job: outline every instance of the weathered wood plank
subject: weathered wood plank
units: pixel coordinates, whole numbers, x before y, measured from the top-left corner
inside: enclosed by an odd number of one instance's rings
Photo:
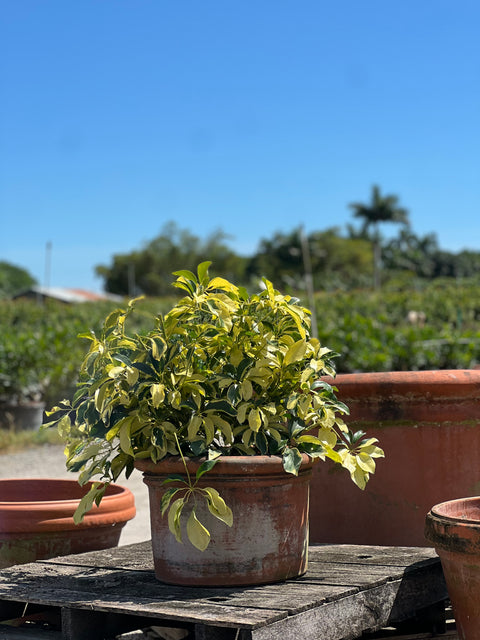
[[[89,552],[73,555],[63,556],[41,561],[46,564],[53,565],[67,565],[97,567],[114,568],[139,571],[140,570],[153,571],[153,559],[151,541],[132,544],[99,551]]]
[[[120,624],[120,616],[134,615],[161,621],[179,622],[194,625],[200,636],[214,630],[219,639],[229,640],[232,631],[242,630],[239,638],[265,640],[276,637],[305,639],[323,637],[333,640],[359,635],[366,629],[377,629],[389,622],[412,616],[418,607],[426,607],[447,597],[438,557],[432,549],[339,545],[316,545],[311,548],[309,571],[304,577],[281,584],[239,588],[184,588],[163,584],[154,578],[150,542],[12,567],[0,572],[0,600],[14,602],[29,602],[64,608],[64,628],[74,630],[78,625],[75,620],[99,629],[89,612],[94,611],[105,621],[109,614],[115,614]],[[93,632],[85,635],[94,640]]]
[[[408,566],[414,562],[434,559],[438,557],[433,549],[421,547],[397,547],[358,545],[314,544],[309,547],[309,559],[311,563],[319,562],[370,565],[376,564],[386,566]],[[151,541],[147,541],[110,549],[54,558],[42,561],[49,564],[73,564],[78,566],[105,567],[139,570],[153,570],[153,563]]]
[[[298,640],[300,631],[302,640],[318,640],[318,638],[328,638],[328,640],[347,640],[360,637],[364,631],[375,631],[392,623],[392,611],[396,612],[394,616],[405,615],[405,602],[410,601],[409,614],[413,613],[411,609],[412,603],[411,596],[403,592],[402,580],[397,580],[386,584],[362,591],[354,595],[327,603],[316,608],[281,620],[271,625],[257,628],[251,631],[251,640]],[[432,599],[436,598],[438,594],[432,593]]]
[[[354,563],[365,565],[400,566],[407,567],[414,563],[419,562],[437,561],[438,557],[434,549],[425,547],[397,547],[343,544],[339,545],[325,544],[317,544],[309,546],[309,562],[313,564],[314,562]]]
[[[290,582],[276,585],[270,585],[256,589],[245,589],[240,591],[232,592],[228,597],[220,596],[211,593],[205,594],[205,602],[222,602],[232,607],[253,607],[261,609],[272,609],[285,611],[289,616],[319,605],[357,592],[357,588],[327,585],[314,585]]]
[[[7,576],[3,571],[0,575],[0,592],[7,598],[33,601],[67,607],[78,607],[79,593],[95,598],[95,607],[104,610],[117,609],[120,603],[142,604],[142,611],[160,616],[160,606],[164,613],[170,611],[177,612],[181,602],[187,601],[196,605],[199,611],[203,608],[225,607],[264,610],[262,621],[267,616],[277,616],[279,610],[287,615],[311,608],[334,598],[340,598],[355,592],[356,588],[304,584],[296,582],[238,589],[227,589],[185,588],[165,585],[157,581],[152,572],[119,571],[100,568],[93,569],[64,565],[58,573],[52,565],[45,566],[41,563],[19,566],[16,571],[10,570]],[[145,594],[149,595],[149,602],[145,602]],[[32,583],[36,585],[32,594]]]
[[[272,622],[288,615],[288,611],[252,606],[231,606],[223,602],[217,602],[198,597],[198,590],[191,590],[189,598],[188,590],[176,590],[182,596],[176,598],[174,593],[162,598],[159,594],[166,587],[150,576],[151,583],[144,582],[145,572],[138,572],[139,581],[135,584],[135,572],[127,572],[131,589],[122,584],[122,576],[117,574],[109,577],[104,569],[102,576],[96,575],[89,581],[88,576],[79,576],[75,567],[70,567],[74,580],[59,579],[59,584],[55,584],[55,577],[38,575],[34,576],[29,572],[22,581],[18,576],[16,582],[1,584],[4,579],[3,571],[0,575],[0,595],[6,600],[22,601],[61,607],[138,615],[171,620],[183,620],[187,622],[246,627],[247,628]]]
[[[223,590],[185,589],[167,586],[157,582],[151,573],[129,571],[125,576],[115,570],[97,569],[79,572],[79,568],[71,566],[62,568],[63,574],[60,578],[44,574],[41,565],[33,565],[38,571],[35,581],[36,589],[42,599],[31,593],[32,571],[28,573],[23,591],[19,592],[18,579],[15,585],[10,584],[10,597],[57,606],[94,609],[98,611],[132,612],[153,617],[202,622],[215,621],[219,624],[236,625],[245,628],[253,628],[270,623],[280,618],[310,610],[323,604],[351,596],[353,590],[341,589],[334,592],[330,586],[325,587],[298,582],[288,584],[237,590]],[[412,615],[412,605],[425,606],[446,597],[440,566],[436,564],[416,574],[410,574],[398,581],[400,595],[392,605],[389,614],[391,619],[400,620]]]
[[[365,566],[354,563],[350,564],[318,562],[316,563],[309,563],[309,569],[305,575],[299,581],[307,583],[338,585],[356,587],[375,586],[383,583],[390,579],[397,579],[404,575],[404,567],[393,567],[373,565]]]

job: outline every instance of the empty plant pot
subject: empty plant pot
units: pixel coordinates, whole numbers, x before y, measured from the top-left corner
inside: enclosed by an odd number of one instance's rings
[[[337,397],[349,407],[351,415],[343,417],[352,431],[363,430],[370,437],[376,437],[385,453],[385,459],[379,460],[376,471],[363,492],[354,486],[345,471],[329,462],[315,466],[312,474],[310,517],[310,541],[317,543],[343,543],[406,546],[423,546],[425,514],[436,504],[462,496],[480,495],[480,370],[433,370],[372,373],[343,374],[330,381],[338,390]]]
[[[441,560],[446,582],[454,613],[460,640],[480,640],[480,497],[457,499],[438,504],[431,509],[426,518],[425,535],[427,539],[435,548]]]
[[[0,479],[0,568],[52,557],[112,547],[118,544],[122,528],[135,514],[134,496],[129,489],[115,484],[110,485],[99,507],[94,506],[79,525],[74,524],[73,515],[82,497],[89,490],[89,485],[81,487],[76,480],[28,478],[24,479]]]

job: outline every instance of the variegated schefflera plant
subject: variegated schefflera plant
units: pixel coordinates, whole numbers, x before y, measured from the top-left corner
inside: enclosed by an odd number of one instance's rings
[[[322,460],[328,458],[347,469],[354,483],[363,489],[375,468],[375,458],[384,456],[375,438],[367,438],[363,432],[351,433],[341,418],[349,409],[335,397],[335,389],[321,377],[336,375],[332,362],[335,354],[310,335],[310,314],[296,299],[275,290],[271,282],[263,280],[263,291],[253,295],[220,277],[209,278],[209,261],[198,265],[197,274],[179,270],[174,285],[187,293],[165,316],[157,316],[155,329],[146,335],[129,335],[125,327],[139,300],[131,301],[125,310],[116,310],[106,318],[101,336],[87,334],[92,344],[80,371],[78,388],[72,402],[64,401],[48,413],[47,426],[56,426],[66,442],[67,469],[78,472],[80,485],[97,478],[76,512],[79,521],[94,502],[99,503],[108,483],[115,481],[123,471],[129,477],[135,460],[147,458],[157,463],[167,456],[204,457],[205,461],[194,479],[189,476],[185,485],[173,485],[166,492],[162,507],[169,515],[170,530],[181,540],[180,513],[194,491],[203,493],[211,513],[229,525],[232,520],[231,511],[215,490],[196,487],[197,480],[212,467],[219,456],[246,455],[274,455],[282,457],[285,471],[297,475],[301,462],[301,452]],[[193,508],[187,528],[188,537],[198,548],[207,548],[209,533],[197,519]]]

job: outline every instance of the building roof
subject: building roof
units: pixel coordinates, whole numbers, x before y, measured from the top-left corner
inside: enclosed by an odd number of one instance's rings
[[[43,299],[48,298],[57,300],[68,303],[108,300],[115,301],[121,301],[123,297],[112,294],[93,292],[81,289],[74,288],[52,287],[34,286],[13,296],[14,299],[26,297],[29,298],[39,297]]]

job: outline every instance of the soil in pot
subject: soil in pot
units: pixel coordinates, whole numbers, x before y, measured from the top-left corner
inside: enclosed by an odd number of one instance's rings
[[[99,507],[94,506],[79,525],[74,524],[73,515],[83,495],[88,491],[89,485],[81,487],[76,480],[28,478],[24,479],[0,479],[0,568],[68,554],[103,549],[118,545],[122,528],[135,514],[134,497],[130,490],[119,485],[110,485]]]
[[[305,455],[298,477],[284,471],[281,458],[274,456],[223,457],[200,479],[199,486],[215,488],[233,512],[233,524],[230,528],[210,514],[203,499],[197,500],[196,515],[211,533],[211,542],[205,551],[199,551],[189,542],[185,533],[185,520],[182,520],[183,543],[178,543],[168,528],[167,516],[160,513],[161,496],[172,484],[162,484],[169,474],[185,474],[182,459],[169,458],[156,465],[148,461],[137,461],[136,466],[144,472],[144,480],[149,489],[153,553],[156,576],[161,581],[177,585],[221,586],[270,583],[284,580],[302,575],[307,570],[308,539],[308,503],[312,461]],[[186,464],[193,479],[199,462],[189,459]],[[182,519],[189,515],[190,508],[185,507]]]

